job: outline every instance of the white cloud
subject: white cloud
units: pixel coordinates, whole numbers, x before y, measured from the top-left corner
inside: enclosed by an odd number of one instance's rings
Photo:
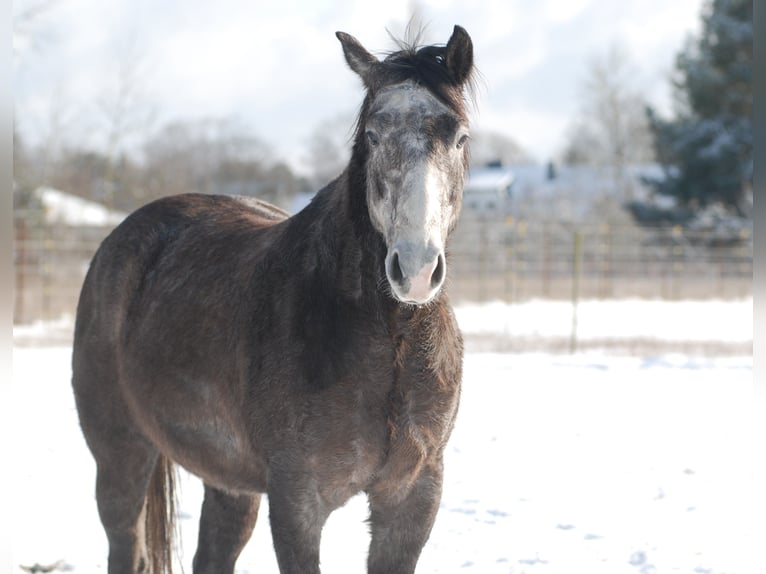
[[[577,86],[589,58],[616,42],[622,43],[639,66],[644,92],[661,106],[670,99],[665,78],[688,30],[695,28],[703,0],[623,0],[546,0],[540,3],[517,0],[399,0],[372,3],[343,0],[331,3],[308,0],[255,1],[241,0],[166,0],[160,3],[149,0],[71,0],[58,5],[44,27],[51,39],[38,53],[25,53],[16,71],[17,123],[22,131],[40,121],[41,99],[54,97],[56,77],[71,83],[64,91],[77,109],[92,109],[119,61],[121,48],[134,41],[148,71],[143,79],[163,117],[241,116],[284,154],[296,157],[315,124],[358,107],[362,96],[359,82],[346,66],[334,32],[339,29],[352,34],[374,52],[386,51],[392,47],[386,28],[397,34],[402,32],[413,6],[419,6],[429,42],[445,43],[455,23],[466,27],[474,40],[476,60],[487,84],[480,99],[479,123],[493,123],[543,159],[556,152],[568,117],[576,108]],[[18,1],[17,12],[33,2]]]
[[[592,0],[546,0],[544,3],[544,12],[546,17],[550,22],[557,23],[566,22],[577,16],[584,11],[586,7],[592,3]]]

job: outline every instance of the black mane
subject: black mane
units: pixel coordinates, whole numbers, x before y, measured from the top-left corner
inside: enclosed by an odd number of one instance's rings
[[[465,116],[463,90],[453,79],[444,63],[446,48],[443,46],[431,45],[419,48],[413,47],[391,53],[381,62],[377,72],[381,79],[381,86],[391,85],[411,80],[425,87],[454,111]]]
[[[466,104],[474,101],[475,87],[475,69],[464,85],[453,77],[445,63],[446,53],[446,46],[439,44],[422,46],[419,42],[423,30],[416,32],[411,40],[393,39],[399,49],[387,53],[384,59],[375,65],[367,95],[357,116],[354,133],[358,136],[368,112],[370,103],[382,88],[408,81],[412,81],[426,88],[458,115],[461,120],[467,121]]]

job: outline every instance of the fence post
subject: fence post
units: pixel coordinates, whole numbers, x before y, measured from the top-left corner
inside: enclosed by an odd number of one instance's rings
[[[20,216],[16,221],[16,231],[14,255],[15,284],[14,301],[14,324],[24,320],[24,300],[26,287],[24,282],[26,269],[27,230],[25,220]]]
[[[599,229],[600,233],[599,240],[601,244],[600,255],[601,260],[600,263],[600,297],[603,298],[611,297],[613,293],[612,282],[613,271],[612,266],[612,229],[609,223],[601,223]]]
[[[545,298],[549,298],[551,294],[550,283],[551,285],[551,265],[550,258],[551,260],[550,231],[550,224],[546,221],[542,223],[543,245],[542,278],[542,293]]]
[[[480,302],[485,302],[487,299],[487,283],[488,279],[487,274],[487,258],[488,242],[487,231],[488,225],[483,221],[479,228],[479,293],[478,298]]]
[[[51,231],[49,226],[45,226],[44,230],[41,253],[42,302],[42,316],[43,320],[49,320],[53,318],[54,311],[53,298],[53,293],[54,289],[53,282],[53,263],[55,243],[51,236]]]
[[[575,353],[577,349],[577,311],[579,295],[582,254],[582,234],[579,229],[574,232],[573,262],[572,289],[572,317],[569,349],[571,353]]]
[[[516,300],[523,298],[526,287],[525,279],[528,275],[526,262],[527,258],[527,221],[523,219],[517,223],[516,246],[516,279],[515,283],[516,291]]]
[[[714,258],[717,264],[718,272],[718,297],[722,299],[726,298],[725,291],[725,264],[726,262],[720,242],[714,246]]]
[[[674,225],[672,232],[673,236],[676,238],[672,247],[671,262],[671,300],[676,300],[680,299],[680,273],[683,268],[684,250],[681,244],[685,239],[683,228],[679,225]]]
[[[504,298],[506,302],[514,302],[515,299],[513,290],[514,288],[514,278],[513,274],[515,270],[513,259],[515,255],[515,230],[513,217],[509,215],[505,220],[505,224],[503,236],[505,250],[504,265]]]

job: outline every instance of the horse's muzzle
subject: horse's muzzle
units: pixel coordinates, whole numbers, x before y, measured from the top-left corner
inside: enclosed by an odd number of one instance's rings
[[[444,252],[431,247],[420,253],[409,244],[405,243],[398,243],[390,249],[386,258],[386,274],[394,296],[399,300],[405,303],[419,305],[429,303],[439,291],[444,282],[446,275],[446,264]]]

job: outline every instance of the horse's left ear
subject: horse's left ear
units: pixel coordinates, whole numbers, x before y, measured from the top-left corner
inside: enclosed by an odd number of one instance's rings
[[[455,24],[453,32],[446,46],[445,63],[456,83],[460,85],[464,84],[469,78],[471,74],[473,66],[473,47],[471,38],[464,28]]]
[[[359,75],[366,84],[368,84],[369,73],[374,64],[378,63],[378,59],[366,50],[357,39],[350,35],[343,32],[336,32],[337,37],[341,43],[343,48],[345,59],[352,70]]]

